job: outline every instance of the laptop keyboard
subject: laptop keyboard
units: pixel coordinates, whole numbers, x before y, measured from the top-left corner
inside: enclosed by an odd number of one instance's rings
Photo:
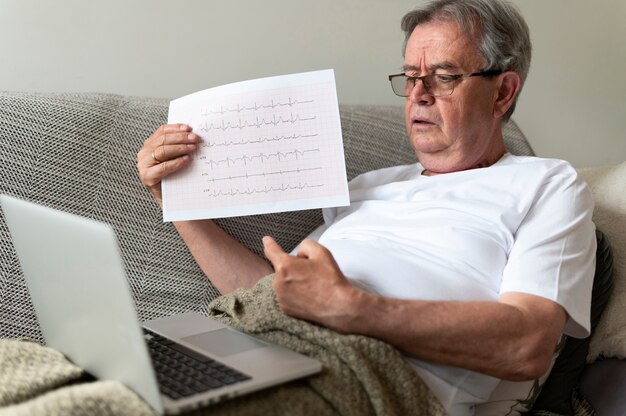
[[[251,379],[250,377],[234,369],[196,352],[188,348],[147,329],[143,328],[145,334],[150,335],[150,339],[146,340],[153,363],[160,389],[162,393],[175,400]]]

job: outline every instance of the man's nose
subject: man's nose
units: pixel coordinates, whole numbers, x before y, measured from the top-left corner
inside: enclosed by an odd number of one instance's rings
[[[409,95],[409,99],[413,102],[423,105],[429,105],[434,102],[434,98],[427,90],[424,81],[416,78],[414,86]]]

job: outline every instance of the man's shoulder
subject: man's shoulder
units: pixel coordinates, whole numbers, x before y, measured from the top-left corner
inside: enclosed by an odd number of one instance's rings
[[[497,165],[510,165],[534,167],[538,168],[543,167],[547,169],[565,169],[563,170],[573,169],[570,163],[565,160],[554,158],[547,158],[535,156],[530,156],[507,154]]]
[[[521,171],[529,175],[534,175],[541,176],[545,178],[568,177],[575,178],[578,176],[576,170],[568,161],[555,158],[545,158],[534,156],[522,156],[507,154],[502,160],[495,165],[506,169],[517,170]]]
[[[532,189],[538,194],[545,195],[550,198],[569,200],[578,199],[589,200],[589,191],[586,183],[571,164],[567,161],[553,158],[544,158],[532,156],[512,156],[502,164],[502,169],[509,169],[508,173],[494,171],[493,176],[499,180],[514,179],[520,189],[526,194],[532,193]]]

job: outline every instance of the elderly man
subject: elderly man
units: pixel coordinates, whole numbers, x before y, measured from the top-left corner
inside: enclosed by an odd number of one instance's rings
[[[487,400],[501,379],[513,381],[535,379],[548,371],[557,344],[563,333],[580,338],[589,335],[589,314],[595,250],[594,226],[591,221],[592,202],[590,193],[567,162],[510,155],[504,147],[502,128],[512,113],[530,64],[530,44],[527,26],[517,11],[508,4],[485,0],[462,1],[441,0],[406,15],[401,25],[407,36],[403,72],[389,77],[395,94],[405,97],[406,130],[420,163],[383,169],[359,176],[350,183],[351,206],[324,210],[325,224],[299,245],[293,256],[286,253],[269,236],[263,239],[267,261],[253,254],[209,220],[174,223],[203,271],[222,293],[254,285],[262,276],[275,272],[274,287],[280,307],[286,314],[320,324],[342,333],[362,334],[384,340],[404,352],[411,364],[451,414],[472,414],[474,406]],[[160,180],[187,164],[200,139],[186,125],[164,125],[148,138],[138,155],[138,168],[143,183],[161,204]]]

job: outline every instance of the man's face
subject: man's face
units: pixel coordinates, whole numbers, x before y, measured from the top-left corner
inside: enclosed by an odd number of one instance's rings
[[[421,81],[417,81],[415,87],[406,100],[405,118],[407,130],[410,142],[423,166],[432,173],[443,173],[467,169],[494,163],[504,152],[501,135],[499,118],[494,117],[494,103],[498,95],[496,78],[470,77],[456,81],[453,95],[442,97],[433,97],[427,93]],[[406,45],[404,70],[408,76],[422,76],[436,73],[447,74],[461,74],[478,72],[484,70],[484,60],[479,54],[474,43],[463,35],[455,23],[447,22],[431,22],[416,27]]]

